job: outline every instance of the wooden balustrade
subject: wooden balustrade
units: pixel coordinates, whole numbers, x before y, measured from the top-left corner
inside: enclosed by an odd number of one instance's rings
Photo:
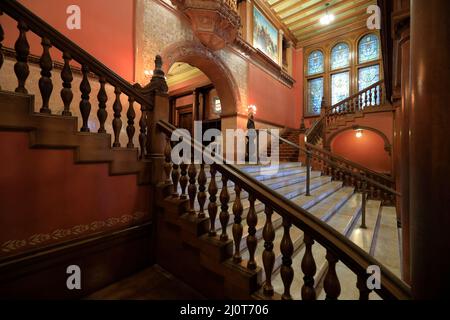
[[[63,62],[60,74],[62,85],[60,96],[64,107],[61,116],[72,116],[71,104],[74,96],[72,89],[73,75],[71,63],[74,62],[82,66],[81,69],[82,77],[80,85],[81,99],[79,106],[82,121],[81,132],[91,132],[89,127],[92,104],[91,98],[92,82],[98,80],[100,88],[97,94],[98,105],[97,116],[99,123],[98,133],[106,133],[105,124],[109,115],[106,111],[108,99],[106,91],[107,84],[113,87],[116,98],[113,104],[113,115],[112,124],[114,141],[112,146],[118,149],[121,145],[120,138],[122,130],[122,104],[120,98],[122,94],[127,96],[129,104],[127,115],[127,123],[126,132],[128,140],[126,148],[134,148],[133,140],[136,130],[134,121],[136,116],[134,106],[135,102],[141,105],[141,112],[139,136],[140,158],[144,158],[149,152],[145,148],[149,142],[147,128],[148,113],[153,109],[153,101],[138,88],[133,86],[112,71],[34,14],[18,2],[13,0],[5,0],[0,2],[0,12],[17,21],[18,35],[14,45],[15,58],[14,71],[18,83],[15,92],[25,94],[40,94],[42,101],[39,113],[48,114],[52,113],[49,103],[53,93],[53,77],[55,63],[52,57],[55,48],[61,53]],[[28,92],[27,83],[30,72],[29,62],[30,52],[30,45],[27,38],[30,32],[41,39],[42,53],[37,61],[40,68],[40,77],[38,82],[39,92]],[[2,26],[0,24],[0,71],[4,61],[2,42],[5,36]]]
[[[340,283],[336,269],[336,264],[340,261],[350,269],[357,277],[358,281],[354,284],[356,289],[360,291],[360,300],[367,300],[371,291],[364,285],[367,278],[367,267],[371,265],[381,265],[381,289],[375,290],[383,299],[410,299],[410,290],[405,284],[368,254],[345,237],[322,221],[317,219],[305,210],[286,199],[276,194],[269,188],[232,165],[215,163],[209,166],[211,174],[208,187],[209,199],[208,211],[210,220],[209,237],[216,237],[217,195],[216,174],[220,171],[222,183],[222,190],[220,194],[220,204],[221,210],[219,218],[222,230],[217,239],[224,241],[228,240],[227,229],[229,217],[228,211],[230,198],[227,188],[231,180],[234,184],[236,196],[232,208],[234,219],[232,230],[234,246],[233,262],[241,264],[242,218],[243,208],[241,199],[242,191],[246,191],[249,196],[249,207],[247,215],[248,234],[247,243],[249,258],[246,265],[249,270],[258,270],[255,257],[257,245],[256,233],[257,217],[254,203],[259,200],[265,207],[265,221],[263,229],[264,249],[262,256],[265,280],[262,286],[263,295],[271,298],[274,294],[274,289],[272,283],[272,276],[275,261],[274,246],[275,233],[272,221],[272,216],[274,212],[282,216],[283,222],[283,235],[280,245],[280,251],[282,255],[282,263],[280,271],[283,285],[282,299],[292,299],[291,286],[296,270],[300,270],[300,266],[293,266],[294,245],[291,236],[291,228],[298,228],[303,231],[304,255],[301,264],[304,282],[301,291],[302,298],[306,300],[312,300],[316,299],[315,283],[316,265],[313,253],[313,245],[323,246],[326,250],[326,257],[327,267],[323,283],[327,299],[331,300],[338,299],[341,291]],[[316,157],[313,151],[311,157],[313,161],[320,161],[325,168],[327,166],[337,172],[337,176],[342,178],[341,172],[363,182],[371,179],[357,173],[352,174],[347,166],[342,168],[325,157]],[[156,124],[160,130],[169,136],[176,128],[164,121],[160,121]],[[172,180],[175,185],[179,182],[172,169]],[[194,147],[200,150],[204,147],[199,142],[194,142]],[[166,156],[166,161],[170,165],[170,159]]]

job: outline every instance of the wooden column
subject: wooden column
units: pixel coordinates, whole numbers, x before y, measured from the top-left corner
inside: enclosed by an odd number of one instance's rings
[[[450,20],[448,16],[450,9],[450,1],[413,1],[411,5],[411,93],[410,128],[410,211],[411,245],[411,281],[413,298],[428,299],[450,297],[448,285],[450,281],[450,180],[450,149],[448,139],[450,135],[450,110],[449,106],[450,96],[450,61],[449,57],[450,39]]]

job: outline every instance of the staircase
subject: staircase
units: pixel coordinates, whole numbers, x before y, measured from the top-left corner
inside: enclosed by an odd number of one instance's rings
[[[110,167],[110,174],[138,174],[141,183],[151,182],[156,261],[164,268],[189,284],[207,298],[256,299],[297,299],[312,300],[325,297],[332,300],[342,298],[355,299],[408,299],[411,295],[410,290],[399,278],[400,263],[395,211],[390,205],[397,192],[382,183],[342,165],[320,151],[308,152],[306,166],[298,162],[298,152],[288,152],[278,171],[269,174],[260,166],[232,166],[218,162],[211,165],[172,164],[170,136],[176,128],[167,123],[167,90],[160,56],[155,59],[155,70],[150,84],[144,88],[131,85],[14,0],[0,2],[0,11],[18,21],[19,35],[15,46],[16,60],[14,67],[18,83],[15,93],[1,92],[0,129],[30,131],[31,146],[43,148],[75,148],[76,162],[85,163],[107,162]],[[26,36],[29,30],[42,38],[43,53],[40,59],[39,91],[41,100],[39,113],[34,112],[34,96],[27,93],[29,47]],[[52,115],[53,65],[49,49],[51,45],[62,52],[64,59],[61,74],[63,85],[60,94],[64,107],[62,115]],[[81,65],[80,102],[81,125],[78,132],[78,119],[72,116],[72,59]],[[91,105],[91,82],[98,80],[98,132],[92,132]],[[106,130],[106,83],[114,88],[113,113],[111,130]],[[367,268],[373,265],[380,266],[381,287],[371,290],[365,284],[368,277]],[[135,120],[134,103],[140,104],[138,149],[135,145]],[[121,95],[126,95],[128,102],[126,130],[122,130],[122,108]],[[203,146],[195,143],[194,148],[201,152]],[[125,131],[126,146],[122,143]],[[295,134],[287,137],[295,140]]]
[[[261,174],[262,167],[245,165],[238,168],[262,183],[278,194],[298,205],[329,225],[360,247],[387,267],[400,278],[401,265],[399,239],[395,207],[382,206],[380,200],[371,200],[367,201],[366,220],[366,228],[361,228],[361,209],[362,195],[352,187],[344,186],[342,181],[333,181],[331,176],[322,175],[320,171],[311,171],[311,196],[305,196],[306,167],[297,162],[285,162],[280,165],[279,171],[275,174],[266,176]],[[274,212],[272,223],[275,231],[274,246],[275,258],[273,278],[273,284],[275,291],[282,292],[283,286],[280,270],[282,263],[282,256],[280,249],[283,233],[282,217]],[[343,279],[341,283],[341,299],[357,299],[359,294],[354,285],[356,279],[349,269],[342,264],[338,264],[337,271],[339,278]],[[257,246],[255,254],[257,265],[263,265],[262,256],[264,249],[263,232],[265,221],[264,205],[259,201],[255,201],[255,208],[257,219],[256,230]],[[323,296],[323,283],[327,268],[325,257],[326,253],[324,247],[316,246],[312,252],[318,269],[315,280],[318,297]],[[297,229],[291,235],[293,246],[292,260],[294,265],[300,265],[305,252],[304,233]],[[240,199],[244,213],[241,217],[243,230],[248,230],[247,213],[250,206],[247,192],[242,192]],[[301,299],[301,288],[303,284],[303,277],[299,275],[294,277],[292,285],[292,299]],[[240,247],[242,258],[248,261],[249,253],[246,240],[249,235],[248,231],[243,233]],[[230,197],[229,207],[233,207],[236,195],[232,182],[228,187],[228,193]],[[215,178],[219,195],[222,191],[222,178],[219,173]],[[220,220],[217,216],[215,222],[216,232],[222,233]],[[205,169],[209,185],[210,181],[209,165]],[[195,200],[195,211],[200,210],[199,202]],[[231,214],[228,224],[232,226],[234,218]],[[378,295],[374,294],[370,298],[379,299]],[[206,200],[205,207],[209,206],[209,200]],[[177,192],[182,193],[181,185]]]
[[[392,106],[385,98],[384,79],[378,82],[345,99],[330,107],[326,107],[324,100],[322,102],[321,115],[306,132],[307,141],[314,145],[320,146],[327,142],[326,138],[340,130],[352,126],[357,127],[357,120],[363,118],[368,114],[378,112],[385,112],[394,110]]]
[[[293,146],[286,143],[281,143],[279,147],[279,158],[280,162],[294,162],[298,161],[299,157],[299,150]],[[298,130],[289,130],[281,134],[281,138],[293,143],[294,144],[298,144],[299,142],[299,137],[300,131]]]

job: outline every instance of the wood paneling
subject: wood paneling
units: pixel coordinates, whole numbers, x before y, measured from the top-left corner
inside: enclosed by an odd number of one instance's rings
[[[7,260],[0,260],[0,299],[57,299],[80,298],[85,296],[140,270],[149,266],[153,263],[153,256],[151,244],[152,230],[152,224],[148,222],[137,226],[75,240],[11,258]],[[81,290],[68,290],[66,284],[68,276],[66,270],[69,265],[78,265],[81,270]]]

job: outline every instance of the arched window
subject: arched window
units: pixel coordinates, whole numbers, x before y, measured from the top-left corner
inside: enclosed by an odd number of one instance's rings
[[[312,52],[311,53],[308,58],[308,74],[310,75],[322,73],[324,72],[324,57],[322,52],[318,50]]]
[[[365,36],[359,41],[358,48],[358,61],[359,63],[363,63],[379,59],[380,52],[379,51],[379,42],[378,37],[374,34],[369,34]]]
[[[334,46],[331,52],[331,69],[334,70],[342,68],[347,67],[350,65],[350,49],[347,43],[342,42]]]

